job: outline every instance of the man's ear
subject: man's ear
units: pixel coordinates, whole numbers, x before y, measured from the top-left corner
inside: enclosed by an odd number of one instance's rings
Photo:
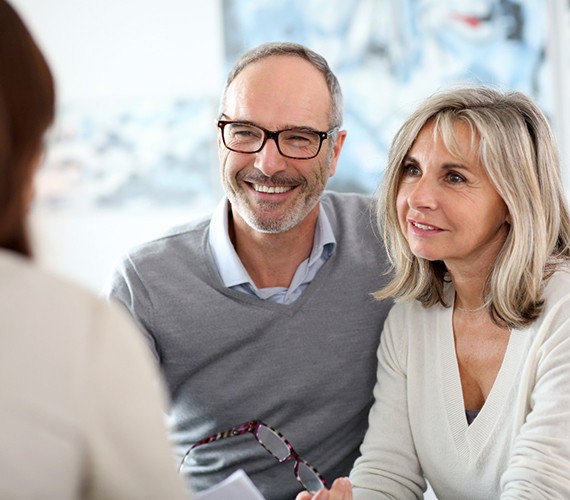
[[[330,171],[329,176],[331,177],[335,174],[341,150],[342,150],[347,134],[347,130],[340,130],[336,135],[336,139],[333,148],[333,155],[331,163]]]

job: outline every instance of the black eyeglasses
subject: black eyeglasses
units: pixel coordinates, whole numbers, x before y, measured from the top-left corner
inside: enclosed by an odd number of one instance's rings
[[[228,437],[232,437],[248,433],[253,433],[259,444],[275,458],[280,462],[284,462],[294,458],[295,462],[294,473],[297,479],[305,489],[311,493],[315,493],[326,486],[325,480],[313,466],[301,459],[290,443],[280,432],[273,428],[258,420],[253,420],[211,436],[207,437],[196,443],[188,450],[182,459],[179,468],[180,472],[192,450],[198,446],[209,443]]]
[[[339,130],[338,126],[326,132],[317,131],[307,128],[294,128],[276,131],[270,131],[256,125],[240,122],[219,120],[217,126],[221,129],[223,144],[231,151],[241,153],[257,153],[264,147],[268,139],[274,139],[280,154],[285,157],[293,159],[312,159],[319,154],[323,141]]]

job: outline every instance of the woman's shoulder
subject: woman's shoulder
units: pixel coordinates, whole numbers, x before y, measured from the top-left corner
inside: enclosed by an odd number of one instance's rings
[[[420,301],[416,300],[401,300],[396,302],[390,311],[386,321],[386,325],[385,332],[390,336],[395,336],[400,339],[399,342],[403,342],[406,337],[408,342],[416,342],[425,337],[424,333],[428,332],[432,336],[435,325],[439,325],[445,323],[445,314],[448,309],[439,304],[428,307],[422,305]]]
[[[544,290],[544,297],[547,304],[550,304],[560,302],[570,302],[570,266],[565,266],[560,268],[551,275],[546,282]]]
[[[32,299],[40,295],[44,298],[48,295],[52,298],[61,294],[65,296],[79,296],[88,300],[96,297],[93,293],[84,288],[80,285],[72,282],[61,276],[56,275],[41,267],[31,259],[25,258],[12,252],[0,250],[0,259],[1,293],[6,293],[7,289],[11,289],[13,296],[19,296],[21,292],[25,292],[28,299]]]
[[[58,336],[67,335],[77,341],[82,331],[89,332],[97,329],[95,325],[108,316],[121,316],[115,310],[117,306],[109,304],[90,290],[63,277],[55,275],[43,269],[32,261],[15,254],[1,250],[0,255],[0,309],[4,323],[12,325],[12,330],[35,332],[39,331],[50,332],[53,340]]]
[[[431,306],[425,306],[418,300],[396,300],[390,312],[392,316],[400,318],[406,318],[412,320],[416,318],[420,318],[424,319],[428,317],[435,317],[448,309],[444,305],[438,304]]]

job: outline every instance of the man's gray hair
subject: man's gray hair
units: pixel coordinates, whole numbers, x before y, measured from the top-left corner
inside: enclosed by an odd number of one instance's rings
[[[221,100],[219,112],[220,117],[224,114],[226,102],[227,91],[229,87],[234,80],[241,72],[247,66],[260,60],[272,56],[295,56],[304,59],[313,65],[324,76],[331,95],[330,128],[339,127],[342,125],[343,117],[343,98],[341,88],[337,78],[329,66],[325,58],[308,48],[298,43],[286,42],[269,42],[258,46],[245,53],[236,63],[228,75]]]

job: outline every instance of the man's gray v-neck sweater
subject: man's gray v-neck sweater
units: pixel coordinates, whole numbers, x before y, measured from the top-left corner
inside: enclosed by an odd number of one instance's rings
[[[368,413],[373,399],[372,391],[376,378],[376,355],[381,329],[391,303],[374,301],[370,294],[386,283],[386,259],[382,244],[375,235],[371,199],[362,195],[324,193],[321,203],[331,223],[337,243],[334,252],[299,299],[289,305],[279,304],[226,288],[221,281],[208,245],[209,219],[186,225],[164,237],[137,247],[118,266],[110,284],[108,295],[124,303],[145,333],[162,368],[172,401],[169,423],[177,458],[181,458],[194,442],[250,420],[259,419],[282,432],[302,458],[316,467],[329,483],[335,478],[349,473],[366,430]],[[198,447],[187,459],[184,471],[191,474],[192,487],[200,490],[219,482],[236,469],[243,468],[268,500],[292,499],[301,488],[293,476],[294,461],[279,464],[249,434],[225,439]]]

